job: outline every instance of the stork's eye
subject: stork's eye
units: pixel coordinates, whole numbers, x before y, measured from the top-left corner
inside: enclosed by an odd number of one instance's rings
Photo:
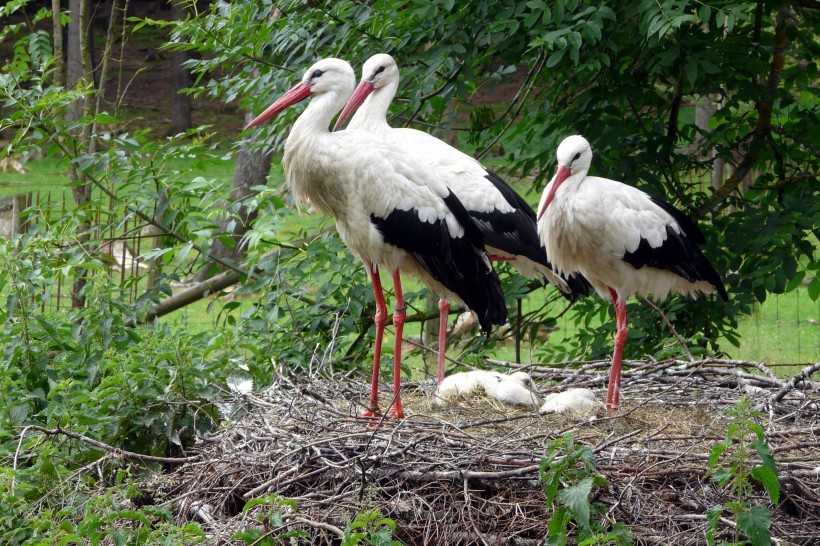
[[[322,70],[318,69],[314,71],[311,77],[311,79],[315,79],[320,77],[322,76],[324,72]]]
[[[578,153],[576,153],[573,159],[573,161],[574,161],[580,158],[581,154],[579,151]]]
[[[377,75],[385,71],[385,66],[381,65],[374,73],[374,75]]]

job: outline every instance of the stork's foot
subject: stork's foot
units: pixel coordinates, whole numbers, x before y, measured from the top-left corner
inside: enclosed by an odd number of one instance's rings
[[[379,419],[382,415],[380,409],[377,407],[374,407],[363,410],[360,417],[367,419]]]
[[[388,414],[388,418],[393,419],[404,419],[405,417],[403,410],[403,408],[399,407],[395,408],[393,408]]]

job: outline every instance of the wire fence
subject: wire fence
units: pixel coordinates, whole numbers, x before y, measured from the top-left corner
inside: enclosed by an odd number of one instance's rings
[[[102,266],[82,268],[83,273],[88,277],[105,276],[109,282],[120,290],[122,299],[127,302],[132,302],[155,282],[156,274],[138,257],[146,250],[151,248],[152,233],[146,233],[141,224],[129,219],[110,221],[111,214],[115,209],[114,203],[110,202],[108,207],[98,207],[88,221],[90,227],[86,237],[70,239],[46,238],[54,243],[48,250],[52,258],[65,257],[67,266],[72,254],[83,253],[89,262],[94,261]],[[31,192],[5,199],[0,206],[0,234],[5,237],[32,232],[36,226],[44,232],[61,229],[62,220],[69,214],[71,197],[68,190],[61,191]],[[38,298],[41,310],[44,314],[56,312],[72,305],[72,288],[77,275],[61,273],[55,276],[54,282],[43,286],[44,297]]]

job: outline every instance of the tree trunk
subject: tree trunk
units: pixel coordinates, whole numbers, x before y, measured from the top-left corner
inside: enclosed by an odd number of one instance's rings
[[[70,89],[78,87],[87,88],[93,86],[91,55],[89,43],[90,0],[69,0],[69,9],[71,20],[68,26],[68,40],[66,70],[66,86]],[[72,191],[75,203],[80,208],[91,199],[91,184],[87,181],[82,182],[83,176],[72,163],[69,168],[69,178],[73,184]],[[70,121],[75,121],[90,113],[91,101],[90,94],[69,104],[65,117]],[[82,293],[87,281],[87,272],[81,271],[75,279],[72,289],[72,306],[76,308],[85,307],[85,298]],[[80,149],[85,148],[90,140],[91,124],[85,124],[73,135],[77,142],[76,148]],[[78,242],[83,245],[89,238],[90,223],[86,220],[80,228],[78,234]]]
[[[63,44],[63,28],[61,22],[62,12],[61,14],[60,0],[52,0],[53,43],[55,64],[53,80],[56,84],[61,86],[65,81],[65,64]]]
[[[191,74],[182,64],[190,58],[186,51],[174,51],[171,55],[171,79],[172,87],[171,110],[171,135],[183,132],[192,127],[191,106],[191,96],[180,91],[190,87],[192,83]],[[183,0],[172,0],[172,17],[176,20],[181,20],[185,18],[187,12]]]
[[[85,40],[82,30],[88,28],[88,11],[90,0],[70,0],[68,5],[70,16],[70,21],[67,30],[66,87],[70,89],[75,88],[83,79],[83,47]],[[77,121],[82,115],[84,100],[78,99],[69,106],[66,116],[69,121]]]
[[[252,187],[264,185],[271,168],[272,156],[268,150],[251,150],[247,147],[243,147],[238,153],[230,197],[230,203],[240,202],[256,194]],[[218,221],[220,227],[223,234],[227,233],[233,241],[233,245],[226,245],[219,239],[215,240],[211,249],[211,255],[218,257],[235,264],[241,262],[247,253],[240,243],[243,236],[248,230],[258,214],[257,210],[249,210],[243,204],[235,213],[227,215]],[[212,263],[201,269],[198,275],[199,280],[203,280],[218,272]],[[245,118],[246,123],[251,121],[254,116],[249,112]]]
[[[713,100],[712,96],[708,95],[703,95],[698,101],[696,105],[695,116],[695,123],[698,128],[706,132],[711,132],[709,125],[711,118],[721,105]],[[711,175],[711,187],[716,190],[723,185],[724,177],[724,159],[717,157],[717,153],[714,148],[710,148],[707,153],[707,157],[713,160]]]

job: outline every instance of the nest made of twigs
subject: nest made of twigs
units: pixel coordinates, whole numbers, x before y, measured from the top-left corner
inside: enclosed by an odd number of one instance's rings
[[[606,519],[626,523],[639,544],[703,544],[707,509],[730,499],[729,492],[706,477],[709,451],[726,436],[726,409],[746,394],[766,413],[762,423],[777,463],[782,492],[779,506],[773,506],[762,489],[749,501],[772,510],[771,536],[781,544],[820,544],[820,383],[809,380],[820,365],[789,381],[778,379],[760,364],[710,360],[693,363],[674,360],[659,362],[632,362],[623,375],[622,408],[614,415],[600,408],[589,414],[539,415],[532,409],[513,408],[479,398],[471,398],[440,407],[432,400],[433,385],[425,382],[405,386],[402,396],[407,419],[373,422],[359,417],[369,385],[341,377],[311,378],[282,376],[263,394],[237,395],[232,404],[238,418],[198,444],[196,458],[144,485],[155,490],[156,500],[174,506],[179,520],[197,520],[221,544],[243,544],[230,538],[238,531],[260,525],[254,516],[262,507],[243,512],[247,500],[272,494],[295,501],[296,508],[282,507],[283,526],[271,534],[302,528],[310,534],[309,544],[340,544],[343,530],[356,515],[374,507],[397,523],[396,538],[407,544],[544,544],[549,514],[539,476],[539,464],[549,442],[572,430],[577,442],[593,448],[599,471],[612,485],[596,499],[607,506]],[[571,368],[528,367],[541,391],[552,392],[572,386],[604,387],[608,362],[593,362]],[[733,522],[723,517],[718,530],[730,538]]]

